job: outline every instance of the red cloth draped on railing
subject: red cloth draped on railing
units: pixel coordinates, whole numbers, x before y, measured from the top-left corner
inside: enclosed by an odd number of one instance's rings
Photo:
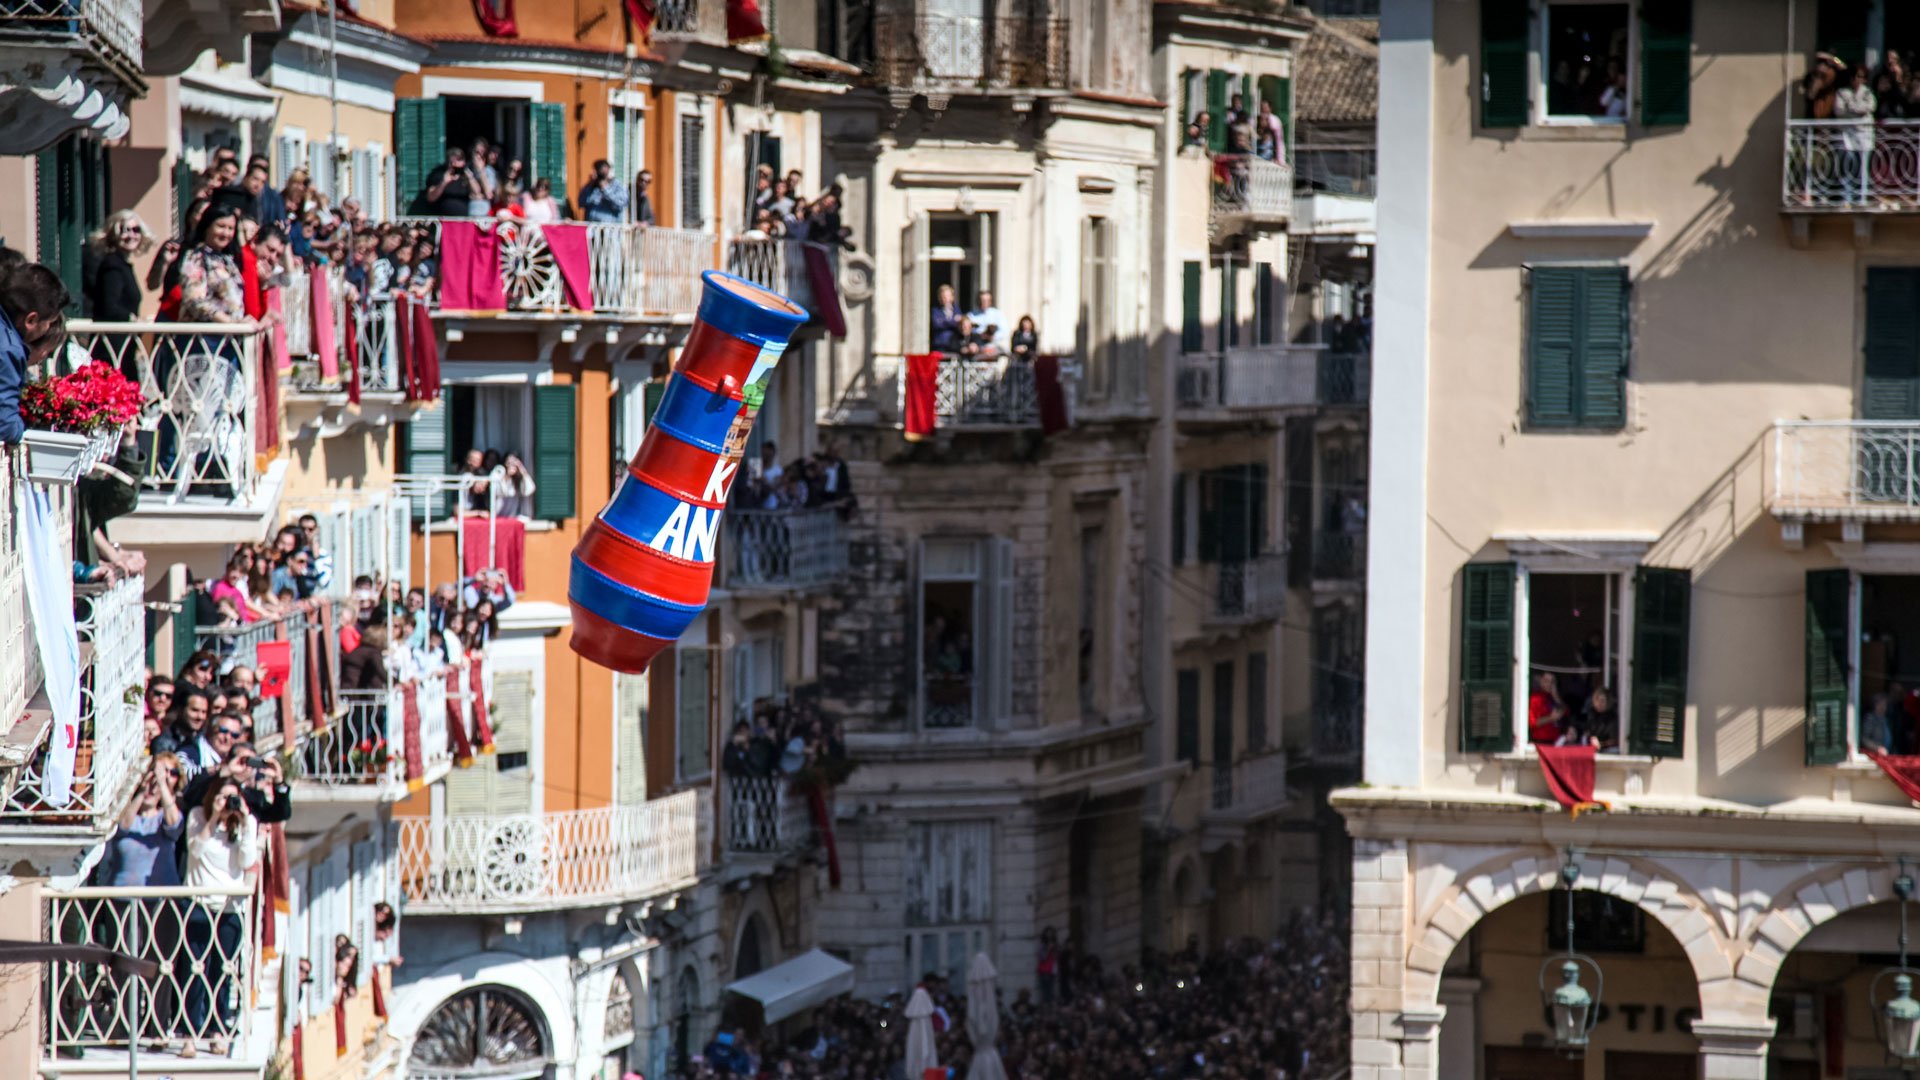
[[[587,226],[579,224],[548,224],[541,226],[543,236],[561,275],[566,302],[577,311],[590,312],[594,306],[591,278],[591,262]]]
[[[643,39],[647,37],[656,18],[656,11],[654,0],[625,0],[626,10],[632,22],[635,39]]]
[[[765,38],[769,35],[756,0],[726,0],[726,12],[727,34],[730,43]]]
[[[291,1053],[293,1074],[294,1080],[305,1080],[304,1055],[304,1024],[297,1022],[293,1029],[291,1039]]]
[[[443,310],[497,311],[505,309],[506,299],[499,261],[499,237],[493,226],[484,227],[478,221],[444,221],[440,229],[440,297]]]
[[[279,367],[270,355],[256,355],[258,391],[254,429],[255,454],[267,454],[277,449],[279,437]],[[259,343],[265,345],[273,338],[271,333],[257,336]],[[284,353],[284,327],[275,327],[281,331],[281,349]],[[270,291],[276,305],[279,290],[275,289]]]
[[[307,638],[306,648],[307,686],[306,698],[309,722],[314,730],[323,729],[326,725],[328,713],[322,690],[323,671],[328,670],[323,662],[320,640],[323,636],[320,632],[317,620],[309,620],[306,630]]]
[[[832,264],[826,247],[813,243],[802,244],[808,280],[813,292],[817,310],[811,313],[821,320],[828,332],[835,338],[846,338],[847,332]]]
[[[484,664],[480,659],[468,658],[469,683],[472,698],[471,705],[474,728],[473,739],[481,753],[493,753],[495,748],[485,687]]]
[[[472,764],[474,753],[468,733],[461,697],[460,668],[449,668],[445,674],[447,721],[449,736],[449,746],[457,766],[465,768]]]
[[[1553,797],[1576,817],[1588,810],[1607,809],[1607,804],[1594,800],[1596,751],[1592,745],[1562,747],[1546,745],[1535,745],[1540,766],[1548,788]]]
[[[514,0],[472,0],[476,16],[485,34],[494,37],[512,37],[517,35],[517,26],[514,9]]]
[[[333,317],[330,278],[323,268],[309,274],[309,300],[312,346],[323,380],[330,382],[338,379],[339,371],[335,323]]]
[[[345,339],[342,344],[343,360],[347,367],[347,390],[349,402],[355,404],[361,403],[362,387],[359,359],[359,326],[360,304],[365,301],[357,301],[349,305]]]
[[[277,954],[278,938],[277,920],[290,914],[290,868],[283,824],[270,824],[262,827],[264,869],[260,877],[260,939],[264,958],[271,959]]]
[[[395,294],[395,331],[403,379],[403,390],[406,401],[437,401],[440,390],[439,354],[427,303],[404,293]]]
[[[381,976],[382,969],[387,965],[376,965],[371,971],[369,980],[374,1014],[377,1018],[384,1019],[388,1018]]]
[[[936,403],[939,366],[943,356],[938,353],[909,355],[905,357],[905,403],[903,421],[905,438],[910,441],[922,441],[932,437],[936,426]]]
[[[346,996],[336,989],[334,1010],[336,1053],[337,1057],[345,1056],[348,1051]]]
[[[462,575],[469,578],[485,569],[499,569],[505,571],[509,582],[516,591],[525,589],[525,523],[517,518],[488,516],[469,516],[462,520]]]
[[[409,791],[415,791],[424,786],[424,749],[422,743],[422,720],[418,699],[418,685],[412,681],[402,686],[405,777]]]
[[[1039,422],[1044,435],[1052,435],[1068,428],[1065,393],[1060,378],[1060,360],[1059,356],[1042,354],[1033,360],[1034,371],[1035,397]]]
[[[814,785],[807,793],[814,824],[825,849],[831,888],[840,888],[842,877],[837,852],[837,846],[827,799],[828,788]]]
[[[1867,756],[1883,771],[1899,790],[1911,800],[1920,801],[1920,755],[1891,755],[1875,751],[1868,751]]]
[[[333,632],[334,610],[331,600],[312,601],[316,618],[311,622],[309,643],[310,671],[315,681],[310,681],[308,697],[310,714],[316,730],[324,728],[333,714],[337,696],[334,676],[338,669],[337,658],[333,653],[338,639]],[[318,671],[314,672],[313,664],[318,664]]]

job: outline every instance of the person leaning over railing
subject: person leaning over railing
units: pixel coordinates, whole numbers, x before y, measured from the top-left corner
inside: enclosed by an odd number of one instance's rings
[[[20,393],[26,382],[28,365],[41,365],[66,338],[64,311],[72,302],[58,275],[43,265],[26,262],[19,253],[0,246],[0,444],[18,443],[24,436],[24,425],[19,408]]]
[[[233,966],[240,957],[244,933],[244,896],[253,893],[260,860],[259,825],[247,807],[243,783],[225,776],[209,786],[203,802],[193,808],[188,817],[185,885],[207,894],[194,898],[185,929],[190,966],[186,991],[186,1040],[180,1055],[195,1057],[198,1037],[209,1036],[213,1053],[225,1056],[235,1029],[239,1003]]]

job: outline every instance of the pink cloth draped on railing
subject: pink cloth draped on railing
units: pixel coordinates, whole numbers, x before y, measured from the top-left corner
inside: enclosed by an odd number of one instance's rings
[[[591,280],[591,262],[587,226],[579,224],[546,224],[541,227],[544,238],[562,278],[566,302],[575,309],[584,312],[593,310],[594,304]]]
[[[506,303],[505,289],[499,266],[499,243],[497,234],[492,226],[484,227],[477,221],[443,221],[440,228],[440,292],[442,308],[450,310],[504,310]]]
[[[322,379],[331,382],[339,378],[339,362],[330,291],[330,279],[323,269],[309,274],[310,321],[312,329],[312,347],[319,364]]]
[[[279,376],[280,367],[276,366],[271,357],[263,357],[256,359],[258,390],[254,445],[255,454],[269,454],[278,448],[280,403]],[[269,291],[273,304],[278,305],[279,289]],[[284,350],[284,327],[275,327],[281,334],[282,347]],[[270,341],[272,335],[265,335]]]
[[[516,517],[467,516],[463,521],[462,574],[469,578],[486,569],[502,569],[515,590],[525,590],[525,523]]]
[[[820,319],[830,334],[837,338],[846,338],[847,331],[828,250],[818,244],[808,243],[802,245],[808,280],[813,292],[817,310],[811,313]]]
[[[348,368],[347,388],[349,403],[360,404],[362,397],[362,385],[359,358],[359,302],[349,306],[345,340],[343,344],[344,362]]]
[[[271,355],[272,370],[278,372],[290,371],[292,362],[289,348],[284,306],[283,291],[277,287],[265,289],[266,309],[270,315],[279,316],[274,320],[268,339]]]
[[[417,684],[410,682],[402,687],[404,747],[404,774],[409,792],[424,787],[424,753],[421,715],[419,705]]]

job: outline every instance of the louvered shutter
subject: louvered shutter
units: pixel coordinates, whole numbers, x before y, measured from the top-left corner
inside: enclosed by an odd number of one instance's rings
[[[1481,0],[1481,126],[1488,128],[1508,128],[1524,126],[1528,121],[1529,93],[1529,72],[1528,42],[1531,17],[1529,0]]]
[[[58,231],[58,210],[59,190],[57,148],[49,147],[35,154],[36,168],[36,253],[39,262],[57,265],[59,244]]]
[[[556,200],[568,198],[571,193],[567,164],[565,108],[561,103],[534,102],[530,106],[534,160],[531,174],[534,178],[549,180]]]
[[[1206,99],[1209,124],[1206,134],[1208,149],[1218,154],[1226,148],[1226,126],[1225,115],[1227,107],[1231,74],[1225,71],[1213,70],[1207,73]]]
[[[688,115],[680,117],[680,141],[678,163],[680,173],[679,216],[681,228],[700,229],[706,225],[703,207],[705,186],[703,145],[704,121],[700,115]]]
[[[1538,426],[1569,426],[1576,423],[1575,378],[1579,277],[1578,269],[1545,267],[1534,269],[1529,276],[1528,423]]]
[[[1634,642],[1632,700],[1629,704],[1631,751],[1657,757],[1677,757],[1683,754],[1686,709],[1690,619],[1690,574],[1687,570],[1641,567],[1635,573]]]
[[[1011,645],[1014,637],[1014,601],[1017,571],[1013,551],[1013,540],[996,536],[986,542],[987,572],[984,583],[988,620],[986,625],[993,629],[985,641],[976,638],[977,646],[984,649],[989,676],[985,686],[985,707],[987,726],[996,729],[1004,729],[1012,713],[1013,670]]]
[[[395,102],[395,141],[396,155],[395,186],[397,203],[408,206],[413,214],[429,212],[423,198],[429,175],[435,166],[444,161],[446,148],[444,102],[436,99],[400,99]]]
[[[352,870],[352,893],[350,903],[351,937],[360,954],[360,960],[357,986],[365,987],[373,971],[373,906],[382,899],[378,886],[380,865],[377,844],[369,840],[352,844],[350,850]]]
[[[1864,376],[1861,398],[1861,415],[1868,420],[1900,420],[1920,418],[1920,267],[1877,267],[1867,270],[1866,330]]]
[[[638,805],[645,802],[647,791],[644,741],[649,708],[648,682],[645,676],[615,673],[616,769],[615,800],[622,805]]]
[[[1205,349],[1204,331],[1201,310],[1202,301],[1203,263],[1199,261],[1184,261],[1182,269],[1182,311],[1181,350],[1186,353],[1198,353]]]
[[[304,164],[305,154],[302,140],[292,134],[282,133],[274,138],[274,167],[278,185],[284,187],[292,172]],[[289,207],[290,212],[297,209]]]
[[[331,201],[336,194],[333,183],[334,177],[333,156],[325,143],[316,141],[307,144],[307,167],[313,190],[328,197]]]
[[[1580,348],[1577,366],[1579,421],[1583,426],[1607,428],[1619,427],[1625,420],[1625,379],[1629,348],[1626,270],[1622,267],[1587,267],[1581,272]]]
[[[534,496],[536,518],[555,521],[573,517],[576,511],[576,388],[570,384],[533,387],[534,404],[533,459],[530,465],[536,485]]]
[[[925,353],[930,346],[931,277],[928,262],[930,255],[930,219],[926,213],[916,213],[903,233],[904,301],[901,306],[906,323],[903,329],[902,340],[905,352],[914,354]]]
[[[496,754],[490,756],[493,767],[487,805],[481,812],[490,816],[530,813],[533,808],[533,773],[531,757],[534,736],[536,699],[534,673],[526,670],[495,671],[490,699]],[[501,768],[503,756],[509,763],[521,762],[510,768]],[[474,770],[453,770],[450,776],[469,772]]]
[[[677,650],[676,688],[677,730],[676,744],[679,762],[679,779],[684,782],[706,776],[711,770],[710,735],[711,649],[681,646]]]
[[[405,474],[425,476],[445,476],[453,471],[448,425],[451,406],[443,400],[437,405],[415,412],[401,430],[400,458]],[[436,499],[426,495],[411,501],[414,520],[423,520],[430,514],[435,517],[451,516],[452,510],[452,494],[448,493]]]
[[[1512,694],[1514,635],[1515,566],[1510,563],[1473,563],[1462,569],[1461,702],[1461,749],[1465,752],[1505,752],[1513,749]]]
[[[1692,0],[1643,0],[1640,11],[1641,64],[1640,109],[1641,122],[1648,126],[1676,126],[1688,124],[1690,116]]]
[[[1195,766],[1199,765],[1200,745],[1200,674],[1198,669],[1178,669],[1176,676],[1176,754],[1179,759]]]
[[[1850,573],[1847,569],[1811,570],[1805,574],[1805,657],[1806,715],[1805,760],[1808,765],[1833,764],[1846,760],[1848,752],[1847,716],[1851,674],[1849,669]]]
[[[1535,267],[1529,276],[1528,424],[1541,427],[1619,427],[1625,420],[1625,370],[1629,352],[1626,269],[1619,267]]]
[[[1222,351],[1236,347],[1240,344],[1238,316],[1238,276],[1239,264],[1228,258],[1221,262],[1221,285],[1219,323],[1219,340]]]

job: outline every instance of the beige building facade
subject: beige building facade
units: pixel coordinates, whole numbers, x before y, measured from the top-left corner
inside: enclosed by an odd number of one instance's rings
[[[1364,784],[1333,796],[1354,838],[1352,1055],[1355,1077],[1889,1076],[1868,985],[1897,951],[1895,883],[1910,870],[1915,809],[1866,753],[1910,744],[1904,692],[1916,669],[1903,594],[1919,571],[1905,461],[1884,449],[1913,429],[1911,366],[1912,199],[1893,192],[1888,153],[1907,128],[1809,119],[1797,84],[1817,49],[1871,65],[1908,42],[1896,12],[1830,3],[1601,4],[1400,0],[1382,5],[1379,267],[1370,487]],[[1576,711],[1600,687],[1619,704],[1594,714],[1598,811],[1572,818],[1549,797],[1530,730],[1560,694]],[[1535,973],[1564,943],[1569,905],[1575,945],[1606,974],[1600,1020],[1582,1060],[1554,1054]]]

